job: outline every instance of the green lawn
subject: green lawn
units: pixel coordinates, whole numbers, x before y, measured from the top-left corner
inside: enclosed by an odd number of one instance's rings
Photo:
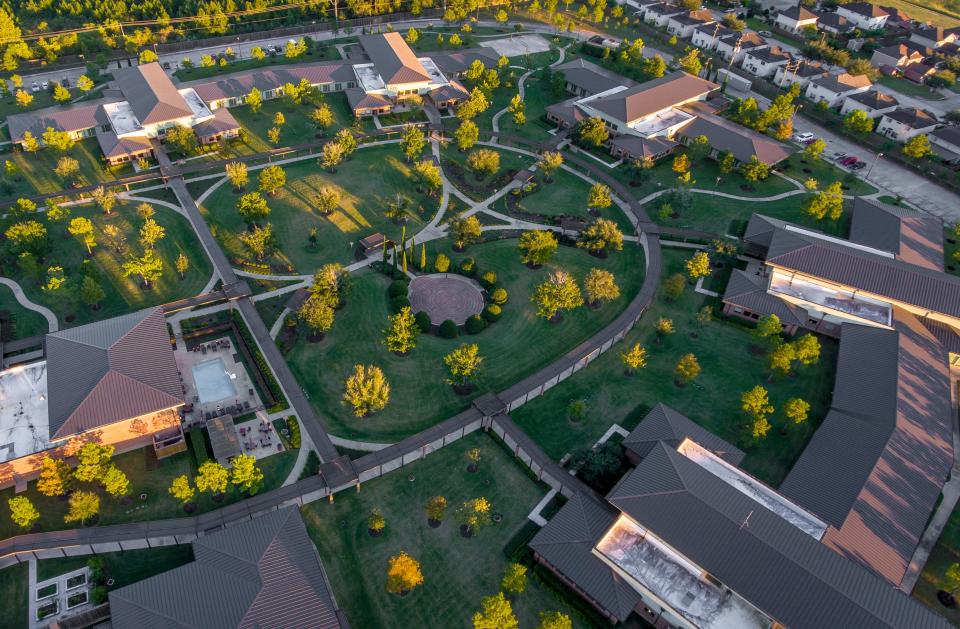
[[[277,112],[283,113],[286,123],[281,127],[280,146],[303,144],[317,140],[318,130],[308,117],[314,106],[306,103],[299,106],[289,107],[284,99],[273,99],[264,102],[260,111],[254,114],[247,105],[231,108],[230,111],[248,134],[247,145],[251,153],[270,150],[278,146],[269,142],[267,132],[274,126],[274,117]],[[346,97],[342,92],[324,94],[324,100],[330,107],[334,115],[334,123],[326,132],[327,137],[331,137],[341,128],[353,126],[355,118],[349,108]]]
[[[196,473],[196,464],[190,451],[180,453],[160,461],[156,460],[151,446],[115,456],[113,462],[128,475],[131,485],[132,503],[125,505],[104,493],[99,485],[78,483],[79,488],[94,490],[100,495],[100,516],[98,524],[107,525],[181,517],[186,515],[179,502],[173,499],[167,491],[174,477],[184,474],[192,476]],[[35,480],[22,495],[29,498],[41,514],[40,525],[43,532],[77,527],[76,523],[65,523],[62,518],[67,512],[69,503],[57,497],[47,497],[37,492]],[[298,452],[294,450],[273,455],[257,463],[264,473],[264,491],[280,486],[292,470]],[[15,495],[13,487],[0,491],[0,502],[3,506],[0,516],[0,538],[5,538],[22,532],[10,521],[6,502]],[[196,514],[209,511],[242,499],[240,492],[230,489],[222,502],[216,504],[208,494],[198,494],[196,500],[198,507]],[[140,494],[146,494],[146,498],[141,501]]]
[[[891,0],[883,6],[889,6],[899,8],[906,12],[912,19],[922,22],[928,22],[950,28],[960,25],[960,4],[955,0],[923,0],[923,2],[917,2],[913,0]]]
[[[647,212],[655,222],[669,226],[709,231],[720,234],[741,235],[752,213],[760,213],[817,229],[833,235],[845,236],[848,231],[849,215],[845,214],[839,221],[824,220],[816,222],[803,211],[803,204],[808,195],[794,195],[778,201],[768,202],[749,202],[693,193],[691,207],[682,210],[675,201],[671,205],[680,215],[675,218],[662,218],[659,214],[659,199],[647,205]]]
[[[746,449],[745,469],[775,487],[784,477],[828,409],[835,371],[836,343],[823,339],[822,361],[814,367],[794,369],[797,375],[769,382],[766,357],[752,354],[747,348],[756,342],[749,326],[732,321],[715,320],[701,329],[696,322],[696,312],[705,304],[713,305],[718,313],[718,301],[696,293],[689,286],[677,302],[668,304],[660,294],[635,328],[619,346],[601,356],[587,368],[512,413],[516,422],[556,460],[571,451],[594,443],[614,422],[630,430],[641,420],[646,411],[658,402],[667,403],[724,439]],[[802,426],[790,425],[779,411],[770,418],[773,428],[762,443],[750,444],[747,433],[748,421],[740,409],[740,394],[759,383],[768,388],[772,403],[779,408],[789,397],[802,397],[812,404],[810,420]],[[673,370],[681,355],[695,353],[703,371],[694,384],[679,389],[674,383]],[[638,342],[649,350],[648,366],[633,377],[626,377],[618,354]],[[664,248],[664,277],[681,271],[690,252]],[[673,319],[677,331],[658,345],[655,341],[654,324],[661,315]],[[587,400],[587,417],[576,425],[567,419],[567,408],[572,400]]]
[[[795,153],[784,164],[784,171],[786,175],[802,183],[809,178],[815,179],[819,184],[819,189],[824,189],[835,181],[840,181],[844,187],[844,194],[860,196],[873,194],[878,191],[875,187],[858,176],[842,170],[825,159],[820,159],[813,161],[804,158],[802,153]]]
[[[946,570],[953,564],[960,563],[960,508],[956,508],[952,514],[929,558],[912,593],[917,599],[944,616],[954,625],[960,625],[960,607],[948,608],[940,604],[936,597],[937,590],[947,589],[945,577]]]
[[[386,218],[383,213],[398,194],[407,202],[407,233],[413,233],[434,215],[438,201],[417,193],[408,177],[409,167],[396,144],[361,148],[333,174],[319,168],[313,159],[284,166],[288,183],[275,197],[266,199],[272,211],[267,220],[272,226],[278,244],[276,253],[270,261],[276,271],[309,273],[329,262],[351,263],[354,259],[354,250],[359,240],[374,233],[381,232],[394,239],[400,239],[401,226]],[[239,196],[229,184],[224,184],[205,201],[201,209],[210,222],[216,236],[231,259],[249,262],[250,257],[238,236],[246,227],[235,208]],[[322,186],[334,186],[341,194],[340,207],[328,216],[322,216],[313,209],[315,195]],[[318,233],[318,246],[312,248],[307,236],[314,227]],[[255,189],[258,172],[254,171],[248,190]]]
[[[482,200],[490,196],[509,183],[512,177],[508,174],[531,166],[535,160],[528,156],[513,151],[478,145],[464,152],[459,151],[453,143],[442,150],[441,157],[444,173],[454,185],[469,197],[475,200]],[[500,167],[498,172],[484,177],[478,180],[474,174],[467,169],[467,163],[470,153],[479,149],[492,150],[500,155]]]
[[[135,174],[132,165],[108,166],[102,158],[102,152],[96,139],[79,140],[71,150],[65,153],[48,148],[44,148],[34,153],[28,153],[18,149],[1,158],[15,163],[19,171],[15,175],[3,177],[9,183],[9,190],[4,190],[3,194],[11,197],[30,196],[70,189],[74,180],[66,180],[58,176],[54,171],[59,159],[66,155],[79,161],[80,172],[76,182],[81,186],[93,185],[99,182],[108,182]]]
[[[510,207],[522,213],[535,215],[529,217],[522,214],[518,216],[537,222],[551,222],[560,216],[580,218],[589,222],[595,218],[588,211],[587,202],[591,185],[575,175],[563,170],[559,170],[554,173],[552,183],[546,183],[542,175],[536,176],[537,188],[535,192],[523,196],[515,207],[511,202],[516,198],[512,194],[505,196],[496,203],[495,209],[500,212],[510,214]],[[633,233],[633,225],[618,206],[614,205],[601,211],[601,217],[616,221],[625,233]]]
[[[29,615],[28,599],[29,591],[29,577],[28,573],[29,567],[27,563],[22,563],[0,570],[0,594],[6,602],[0,609],[0,626],[13,628],[18,627],[28,627]]]
[[[109,216],[93,205],[73,206],[71,217],[84,216],[94,223],[97,239],[92,258],[87,258],[84,246],[76,239],[68,235],[64,224],[53,224],[41,219],[47,225],[51,251],[42,262],[43,268],[59,265],[63,268],[68,280],[67,294],[51,294],[41,289],[41,282],[46,283],[46,277],[28,277],[17,266],[10,253],[6,253],[8,269],[18,271],[14,276],[31,300],[49,306],[63,323],[78,324],[109,317],[198,294],[210,278],[211,266],[187,219],[170,209],[156,205],[154,218],[166,231],[165,236],[157,245],[157,252],[164,264],[163,276],[148,290],[141,288],[138,278],[122,276],[122,265],[129,255],[141,255],[143,249],[137,240],[141,222],[135,211],[137,203],[120,201]],[[106,293],[99,310],[94,310],[76,299],[68,299],[82,281],[81,273],[93,275]],[[117,225],[126,240],[121,253],[107,243],[102,233],[106,225]],[[181,250],[189,259],[189,269],[182,280],[175,270],[174,263]]]
[[[23,338],[46,333],[49,331],[47,320],[41,314],[25,308],[18,303],[11,289],[4,285],[0,285],[0,338],[6,341]]]
[[[509,111],[500,118],[500,128],[503,133],[516,135],[539,141],[545,141],[552,137],[548,130],[554,129],[555,125],[546,121],[545,116],[546,106],[564,99],[555,97],[546,85],[539,79],[535,73],[525,81],[524,100],[525,107],[526,123],[520,127],[515,124]]]
[[[447,374],[441,358],[462,343],[477,343],[485,360],[474,394],[506,388],[573,348],[612,320],[635,294],[643,280],[643,250],[627,242],[623,251],[601,260],[573,247],[560,247],[553,261],[537,271],[521,266],[515,239],[472,245],[465,254],[454,253],[445,240],[440,245],[456,264],[467,256],[475,257],[479,271],[493,270],[498,275],[498,285],[507,289],[509,296],[502,318],[478,335],[465,335],[454,341],[434,336],[421,336],[418,346],[405,358],[388,352],[381,342],[390,312],[386,291],[390,280],[371,271],[358,276],[345,308],[338,312],[332,331],[320,343],[296,342],[287,357],[288,363],[331,432],[339,436],[377,441],[394,441],[409,436],[459,412],[468,404],[469,398],[457,396],[444,381]],[[620,299],[595,311],[584,306],[568,314],[563,322],[553,325],[537,317],[529,296],[551,269],[564,268],[581,281],[589,269],[595,267],[608,269],[615,275],[622,290]],[[386,409],[366,419],[357,419],[341,402],[343,382],[356,363],[380,365],[391,385],[391,399]]]
[[[881,75],[876,82],[889,88],[897,91],[905,95],[927,100],[943,100],[943,96],[939,93],[924,85],[917,84],[902,78],[892,77]]]
[[[113,590],[170,570],[190,562],[194,560],[191,543],[182,545],[164,546],[153,548],[103,553],[96,555],[104,560],[104,572],[107,578],[114,578],[114,585],[108,589]],[[86,566],[92,555],[37,561],[37,581],[43,581]]]
[[[492,132],[492,120],[495,114],[509,105],[512,98],[517,94],[516,79],[512,79],[510,82],[511,87],[505,87],[506,79],[504,79],[504,83],[498,88],[493,91],[492,97],[488,108],[473,120],[481,131]],[[501,118],[501,122],[510,117],[508,112]],[[508,72],[515,72],[519,77],[519,73],[515,70],[508,70]]]
[[[510,455],[490,438],[476,432],[466,438],[382,478],[366,482],[361,491],[338,494],[332,504],[320,500],[302,508],[306,523],[350,624],[355,627],[467,627],[483,596],[497,594],[508,560],[503,551],[511,537],[525,525],[527,515],[547,490],[533,480]],[[565,595],[535,580],[528,571],[527,590],[512,603],[521,627],[534,627],[540,611],[560,610],[574,617],[577,626],[586,626],[581,618],[574,615]],[[404,597],[388,593],[384,587],[388,559],[403,550],[420,562],[425,583]],[[471,539],[461,538],[453,512],[461,503],[479,496],[485,497],[503,521],[481,530]],[[433,495],[445,495],[448,505],[447,518],[438,529],[428,527],[423,509],[425,502]],[[383,536],[374,539],[367,533],[367,518],[372,509],[379,509],[387,521]],[[465,453],[471,447],[481,448],[482,458],[478,473],[467,473]]]

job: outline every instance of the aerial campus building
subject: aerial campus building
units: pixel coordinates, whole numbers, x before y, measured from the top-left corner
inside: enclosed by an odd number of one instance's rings
[[[615,157],[631,160],[648,157],[657,160],[670,154],[679,146],[701,136],[707,137],[713,157],[725,152],[731,153],[737,163],[748,162],[754,157],[769,165],[778,164],[790,155],[782,144],[717,115],[730,103],[721,93],[720,85],[681,71],[639,84],[581,59],[558,65],[556,70],[564,75],[566,89],[575,96],[546,108],[547,119],[563,128],[572,128],[588,118],[601,118],[609,133],[608,150]]]
[[[152,445],[159,458],[184,450],[185,446],[178,409],[184,405],[184,392],[162,308],[153,308],[45,335],[42,359],[12,366],[0,373],[0,487],[16,485],[19,491],[37,475],[41,461],[47,453],[61,457],[73,455],[82,444],[91,440],[115,446],[118,453]]]
[[[114,165],[153,155],[153,140],[162,140],[169,129],[179,126],[193,128],[200,144],[212,144],[238,135],[241,127],[227,108],[245,104],[251,89],[259,89],[264,100],[282,96],[286,84],[297,85],[304,80],[322,93],[343,92],[355,116],[382,114],[405,109],[404,101],[416,96],[429,99],[438,109],[454,106],[470,95],[458,79],[476,59],[488,68],[497,66],[498,55],[491,49],[485,48],[418,57],[399,33],[360,36],[361,60],[308,64],[230,74],[223,79],[195,81],[176,86],[157,62],[114,71],[114,80],[100,100],[12,115],[7,118],[12,142],[22,146],[30,135],[40,141],[48,129],[69,133],[75,139],[96,138],[107,162]]]
[[[745,231],[747,270],[735,270],[723,298],[725,314],[750,320],[776,313],[789,334],[804,329],[839,338],[839,355],[831,409],[779,489],[770,488],[737,467],[744,454],[667,406],[657,405],[623,442],[635,466],[604,499],[582,493],[569,501],[530,543],[536,557],[612,621],[622,621],[635,612],[658,627],[941,627],[949,624],[901,591],[912,559],[954,463],[953,436],[956,412],[950,384],[960,366],[960,279],[943,273],[942,227],[938,219],[867,199],[856,199],[849,241],[756,214]]]

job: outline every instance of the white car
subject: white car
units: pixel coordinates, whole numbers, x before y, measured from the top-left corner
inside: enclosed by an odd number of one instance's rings
[[[762,37],[772,37],[772,33],[770,31],[762,30],[763,31],[758,31],[758,35]]]
[[[45,91],[48,90],[49,86],[49,82],[44,80],[41,86],[41,89]]]
[[[34,81],[31,87],[32,92],[36,93],[40,91],[40,87],[38,83]]]
[[[807,132],[802,132],[804,133],[799,133],[795,134],[793,138],[796,142],[800,143],[804,143],[815,139],[815,134]]]

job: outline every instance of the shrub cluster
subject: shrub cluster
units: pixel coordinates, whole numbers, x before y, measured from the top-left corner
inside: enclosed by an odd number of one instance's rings
[[[295,416],[291,415],[287,417],[286,422],[289,433],[289,440],[292,448],[301,448],[301,433],[299,424]]]

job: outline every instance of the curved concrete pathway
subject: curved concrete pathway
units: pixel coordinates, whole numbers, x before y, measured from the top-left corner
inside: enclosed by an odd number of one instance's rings
[[[59,330],[59,325],[57,317],[49,308],[33,302],[27,298],[23,291],[21,286],[15,281],[4,277],[0,277],[0,283],[11,289],[18,303],[25,308],[38,313],[45,317],[48,323],[49,332],[55,332]]]

